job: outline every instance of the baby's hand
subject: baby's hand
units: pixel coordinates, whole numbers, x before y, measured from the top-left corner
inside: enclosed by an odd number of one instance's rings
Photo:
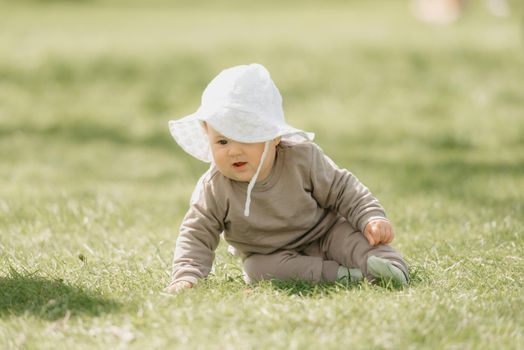
[[[186,281],[178,281],[171,284],[167,287],[164,290],[164,292],[172,294],[175,294],[180,292],[183,290],[188,289],[193,287],[193,283]]]
[[[387,244],[391,243],[394,238],[394,234],[393,229],[389,221],[381,219],[377,219],[369,222],[366,226],[364,231],[364,235],[370,244],[374,246],[380,244]]]

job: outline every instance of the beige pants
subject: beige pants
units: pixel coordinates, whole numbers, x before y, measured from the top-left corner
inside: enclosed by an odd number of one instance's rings
[[[297,250],[279,250],[271,254],[264,255],[260,254],[253,254],[243,259],[244,275],[246,282],[251,283],[266,279],[289,280],[303,280],[316,283],[321,282],[336,282],[337,272],[340,265],[350,268],[359,268],[368,280],[373,281],[374,277],[368,274],[367,267],[367,259],[370,255],[387,259],[402,270],[407,278],[408,274],[407,266],[401,255],[390,246],[386,245],[371,246],[362,233],[355,229],[346,220],[341,220],[323,237]]]

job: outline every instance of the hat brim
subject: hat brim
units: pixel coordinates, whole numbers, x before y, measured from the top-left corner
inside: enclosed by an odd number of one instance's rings
[[[243,143],[255,143],[268,141],[279,137],[283,140],[294,142],[312,141],[315,137],[314,133],[307,132],[290,126],[286,124],[281,124],[265,130],[265,132],[253,134],[241,129],[235,130],[228,130],[212,120],[207,120],[197,112],[177,120],[169,121],[169,129],[172,136],[175,140],[187,153],[200,160],[208,163],[212,161],[212,157],[206,132],[202,126],[203,121],[209,122],[213,128],[226,137],[232,140]]]
[[[209,142],[205,131],[201,124],[201,120],[198,114],[194,113],[178,120],[173,120],[169,121],[169,129],[172,136],[179,145],[189,154],[202,161],[209,163],[212,159],[210,153]]]

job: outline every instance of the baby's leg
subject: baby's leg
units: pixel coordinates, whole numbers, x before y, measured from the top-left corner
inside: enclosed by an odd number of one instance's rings
[[[407,266],[402,256],[393,248],[389,245],[382,244],[375,246],[370,245],[362,233],[355,229],[346,221],[342,221],[336,224],[324,238],[322,242],[322,248],[326,255],[327,259],[336,261],[349,268],[358,268],[368,280],[373,281],[378,277],[388,277],[388,273],[401,270],[407,282],[409,274]]]
[[[315,283],[322,282],[333,282],[336,280],[339,263],[334,261],[324,260],[320,257],[302,255],[295,251],[287,250],[282,250],[274,253],[265,255],[261,254],[254,254],[244,259],[243,263],[245,280],[249,283],[254,283],[261,280],[275,279],[280,280],[302,280]]]

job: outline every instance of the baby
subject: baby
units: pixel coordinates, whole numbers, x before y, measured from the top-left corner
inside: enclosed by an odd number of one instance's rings
[[[192,286],[209,274],[221,233],[242,259],[245,282],[252,283],[265,279],[309,281],[313,283],[342,281],[357,282],[365,278],[371,281],[385,280],[404,286],[408,281],[408,268],[401,255],[389,245],[395,235],[380,203],[360,181],[347,170],[338,168],[312,140],[315,135],[292,127],[285,122],[281,96],[266,69],[257,63],[232,67],[223,71],[209,83],[203,94],[200,108],[194,114],[169,123],[171,134],[183,149],[200,160],[211,163],[209,170],[200,178],[192,196],[189,209],[182,222],[174,255],[172,281],[165,291],[173,293]]]

